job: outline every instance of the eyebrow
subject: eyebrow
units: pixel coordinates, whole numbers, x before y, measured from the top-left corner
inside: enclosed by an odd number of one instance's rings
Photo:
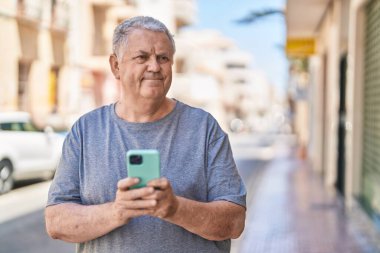
[[[134,54],[141,54],[148,55],[151,53],[143,50],[139,50],[133,53]],[[170,56],[170,53],[168,52],[164,52],[160,53],[156,53],[157,56]]]
[[[150,53],[142,50],[137,50],[139,51],[134,52],[134,54],[148,54]]]

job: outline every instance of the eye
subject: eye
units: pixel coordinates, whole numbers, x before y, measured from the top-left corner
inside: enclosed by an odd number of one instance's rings
[[[160,63],[165,63],[171,60],[170,59],[170,58],[166,56],[162,55],[164,56],[159,56],[157,57],[157,61]]]
[[[137,61],[138,63],[142,63],[146,61],[148,57],[145,55],[139,55],[133,58],[133,59]]]

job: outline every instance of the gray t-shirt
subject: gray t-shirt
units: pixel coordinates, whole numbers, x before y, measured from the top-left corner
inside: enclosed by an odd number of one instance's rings
[[[169,179],[176,195],[202,202],[221,200],[229,201],[245,207],[246,190],[237,170],[232,154],[228,138],[211,115],[200,109],[194,108],[177,101],[174,110],[163,118],[155,122],[145,123],[135,123],[127,122],[118,117],[115,112],[115,104],[105,106],[88,113],[80,118],[73,126],[64,143],[61,160],[49,192],[47,206],[68,202],[86,205],[94,205],[114,201],[118,181],[128,176],[126,168],[126,152],[131,149],[156,149],[160,151],[161,175]],[[178,226],[154,217],[143,216],[131,220],[128,224],[118,228],[99,238],[77,245],[77,252],[103,253],[108,252],[116,253],[127,252],[143,253],[150,252],[208,252],[230,252],[230,240],[220,241],[209,241]]]

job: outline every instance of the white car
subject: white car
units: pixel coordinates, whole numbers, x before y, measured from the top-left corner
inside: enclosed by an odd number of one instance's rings
[[[12,189],[15,181],[31,179],[50,179],[54,174],[60,158],[64,137],[62,134],[54,133],[51,127],[47,127],[43,130],[39,130],[34,126],[28,113],[24,112],[0,112],[0,194],[6,193]]]

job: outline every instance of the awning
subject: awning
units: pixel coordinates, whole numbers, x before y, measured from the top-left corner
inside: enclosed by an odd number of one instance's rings
[[[314,38],[289,38],[287,39],[286,48],[286,53],[288,56],[295,57],[307,57],[312,55],[316,53],[316,43]]]

